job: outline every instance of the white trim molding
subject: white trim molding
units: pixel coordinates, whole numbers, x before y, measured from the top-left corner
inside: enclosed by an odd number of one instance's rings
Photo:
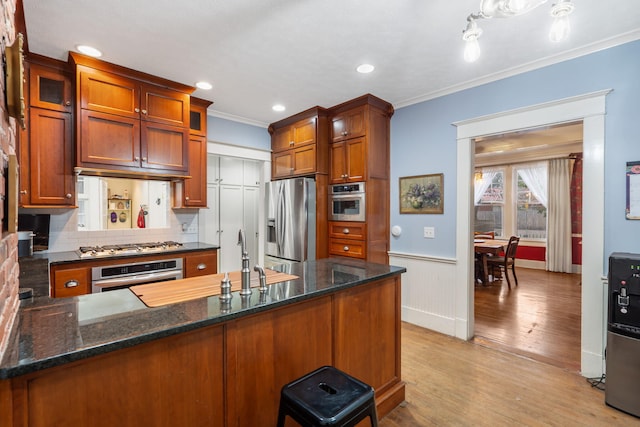
[[[473,265],[471,235],[473,216],[472,204],[473,188],[474,151],[473,140],[477,137],[517,131],[554,124],[578,121],[583,121],[583,223],[591,225],[588,229],[583,230],[582,261],[581,373],[588,377],[601,375],[603,371],[604,347],[602,316],[606,309],[602,291],[601,278],[604,268],[604,146],[606,103],[606,96],[612,90],[603,90],[587,94],[453,123],[457,128],[457,200],[456,220],[457,224],[456,251],[457,267],[455,289],[456,307],[455,318],[467,323],[456,328],[456,336],[465,339],[471,339],[474,333],[473,316]]]

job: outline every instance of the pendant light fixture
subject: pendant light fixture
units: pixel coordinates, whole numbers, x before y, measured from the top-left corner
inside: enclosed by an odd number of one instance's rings
[[[465,61],[470,62],[476,61],[480,55],[480,48],[478,39],[482,33],[482,29],[477,26],[476,20],[480,19],[503,18],[508,18],[524,14],[547,2],[549,0],[481,0],[480,5],[480,11],[467,17],[468,22],[462,37],[465,42],[464,57]],[[554,19],[549,35],[550,40],[556,42],[563,40],[568,36],[570,28],[568,17],[573,11],[575,5],[569,0],[558,0],[558,2],[552,6],[550,14]]]

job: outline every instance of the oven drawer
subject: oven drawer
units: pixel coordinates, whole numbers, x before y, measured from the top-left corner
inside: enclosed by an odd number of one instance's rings
[[[330,238],[329,241],[329,254],[333,255],[350,257],[362,259],[366,258],[365,242],[361,240],[336,239]]]
[[[185,257],[185,278],[194,277],[212,274],[217,274],[217,251],[210,252],[202,253],[192,255],[188,253]]]
[[[333,238],[342,239],[357,239],[361,240],[365,238],[366,234],[366,223],[348,222],[341,222],[329,221],[329,237]]]

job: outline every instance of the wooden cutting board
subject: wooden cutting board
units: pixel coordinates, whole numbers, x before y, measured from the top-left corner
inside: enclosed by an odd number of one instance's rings
[[[224,277],[224,273],[219,274],[209,275],[183,279],[175,281],[169,281],[133,286],[129,288],[143,303],[149,307],[157,307],[221,294],[221,282]],[[292,280],[299,277],[267,269],[265,269],[266,280],[268,285],[280,282]],[[231,291],[239,291],[241,288],[241,271],[229,272],[229,279],[231,282]],[[257,272],[251,272],[251,288],[259,287],[259,280]]]

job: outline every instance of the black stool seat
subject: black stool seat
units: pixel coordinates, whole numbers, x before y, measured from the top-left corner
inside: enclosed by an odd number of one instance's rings
[[[281,397],[278,418],[278,427],[283,427],[287,415],[305,427],[334,426],[346,427],[353,426],[368,416],[373,427],[378,427],[373,387],[366,384],[331,366],[324,366],[284,386],[281,391]]]

